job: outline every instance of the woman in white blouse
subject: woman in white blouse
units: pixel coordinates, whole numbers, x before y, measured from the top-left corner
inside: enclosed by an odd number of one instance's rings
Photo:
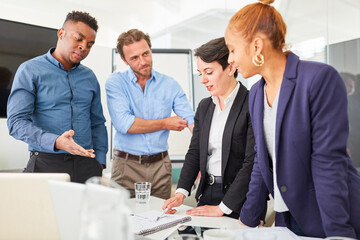
[[[255,154],[254,147],[254,137],[248,107],[248,90],[236,80],[237,70],[227,63],[229,52],[225,44],[224,38],[219,38],[206,43],[194,51],[197,58],[197,69],[201,76],[201,82],[207,89],[211,96],[202,100],[199,104],[195,117],[195,124],[190,146],[186,156],[175,195],[164,202],[163,209],[168,208],[168,213],[175,213],[173,207],[180,206],[184,200],[189,195],[195,180],[200,170],[201,177],[195,198],[198,202],[198,207],[188,210],[186,214],[197,216],[218,216],[227,215],[237,219],[247,193]]]

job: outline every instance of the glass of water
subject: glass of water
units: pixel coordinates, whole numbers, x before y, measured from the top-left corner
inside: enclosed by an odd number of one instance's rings
[[[149,182],[136,182],[135,184],[134,182],[135,193],[136,203],[145,204],[149,203],[151,190],[151,183]]]

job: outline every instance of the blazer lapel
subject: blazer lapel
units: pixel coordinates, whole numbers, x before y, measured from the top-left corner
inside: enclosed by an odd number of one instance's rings
[[[257,95],[254,99],[254,104],[253,102],[254,109],[252,121],[253,121],[253,128],[255,136],[256,146],[255,152],[256,150],[258,157],[259,155],[258,159],[264,159],[264,161],[259,161],[258,163],[263,176],[266,178],[272,177],[270,173],[271,173],[269,169],[271,169],[268,154],[264,133],[264,127],[263,123],[264,115],[264,88],[265,82],[263,78],[262,78],[258,88],[256,90],[256,95]]]
[[[203,134],[201,135],[200,144],[200,149],[202,149],[202,151],[200,154],[200,168],[204,167],[203,168],[203,171],[206,172],[206,168],[208,152],[209,135],[212,119],[215,107],[215,105],[210,98],[210,102],[208,106],[204,120],[202,123],[200,123],[202,126],[202,130]]]
[[[229,157],[233,132],[236,122],[241,111],[247,95],[247,90],[241,83],[240,86],[229,113],[225,126],[223,134],[222,143],[222,176],[224,176],[226,167]]]
[[[280,90],[279,97],[277,112],[276,120],[275,139],[275,144],[276,164],[277,166],[279,161],[278,154],[279,140],[281,128],[286,109],[288,105],[289,102],[296,84],[295,81],[289,80],[295,78],[296,78],[297,72],[297,67],[299,60],[299,58],[295,55],[293,53],[289,53],[287,60],[286,66],[282,83]]]

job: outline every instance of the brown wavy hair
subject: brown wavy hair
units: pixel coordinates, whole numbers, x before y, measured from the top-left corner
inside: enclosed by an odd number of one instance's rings
[[[133,44],[131,43],[137,42],[143,39],[146,41],[150,49],[151,47],[151,45],[150,36],[141,31],[137,29],[131,29],[130,31],[124,32],[120,34],[117,40],[117,44],[116,48],[121,57],[125,58],[123,50],[123,46],[126,45]]]

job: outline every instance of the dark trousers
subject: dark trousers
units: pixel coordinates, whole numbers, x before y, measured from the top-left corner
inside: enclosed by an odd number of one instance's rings
[[[32,151],[30,154],[30,159],[24,171],[24,172],[28,172],[59,173],[68,173],[70,176],[72,182],[84,183],[89,178],[95,176],[102,176],[102,168],[100,164],[96,159],[87,157],[79,156],[68,154],[57,154]]]
[[[204,190],[200,199],[199,198],[198,206],[211,205],[219,205],[221,202],[224,196],[224,194],[222,191],[221,183],[216,183],[212,185],[205,184]],[[225,214],[223,215],[226,216],[237,219],[239,218],[239,213],[233,212],[229,215]]]

